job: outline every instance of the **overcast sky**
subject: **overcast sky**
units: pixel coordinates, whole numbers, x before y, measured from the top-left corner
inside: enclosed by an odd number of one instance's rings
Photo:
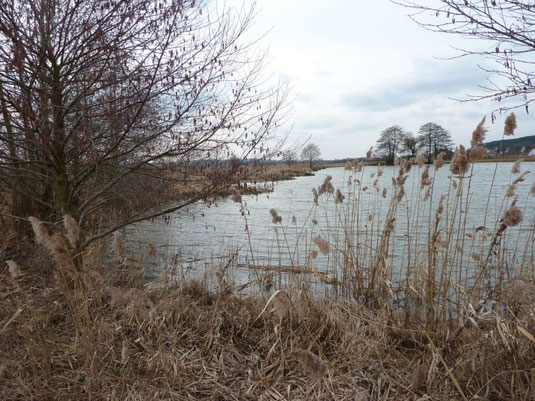
[[[313,135],[311,141],[319,145],[325,159],[363,156],[368,148],[375,144],[380,132],[395,123],[416,134],[421,125],[430,121],[440,124],[451,132],[456,143],[468,144],[472,132],[483,116],[487,115],[489,131],[488,140],[501,139],[505,115],[499,116],[493,125],[490,121],[490,112],[500,104],[493,102],[477,102],[461,103],[449,98],[462,98],[471,93],[478,93],[477,85],[485,83],[486,75],[476,66],[483,61],[477,58],[464,58],[453,60],[439,60],[458,54],[453,48],[473,45],[453,36],[433,33],[423,30],[407,17],[408,11],[385,0],[258,0],[255,26],[249,33],[252,37],[268,32],[260,44],[269,47],[270,59],[269,72],[289,80],[292,89],[293,105],[291,142]],[[517,136],[533,135],[533,117],[519,110]]]

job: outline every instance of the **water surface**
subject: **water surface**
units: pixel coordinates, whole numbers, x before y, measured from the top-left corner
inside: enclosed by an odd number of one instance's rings
[[[132,247],[141,249],[148,253],[147,243],[151,243],[157,253],[145,256],[150,273],[154,275],[165,265],[180,265],[182,274],[203,272],[217,266],[224,267],[231,258],[232,264],[242,266],[232,279],[242,284],[251,279],[251,271],[243,266],[251,265],[267,267],[294,267],[324,270],[337,263],[335,252],[312,259],[308,256],[315,247],[309,242],[318,235],[331,241],[331,247],[339,246],[344,217],[350,216],[350,211],[339,212],[348,205],[347,185],[353,186],[358,178],[362,189],[369,187],[359,195],[357,216],[351,215],[355,229],[363,240],[362,247],[377,243],[391,198],[392,180],[397,174],[397,168],[393,166],[384,167],[382,177],[377,177],[378,167],[367,166],[362,173],[355,174],[340,168],[329,168],[316,172],[315,176],[299,177],[293,180],[276,183],[273,193],[243,196],[243,208],[229,199],[220,199],[211,205],[200,202],[172,214],[170,218],[141,223],[127,229],[126,235]],[[434,179],[432,194],[426,199],[426,189],[420,189],[421,176],[424,169],[413,166],[405,186],[406,193],[397,210],[395,227],[391,239],[389,262],[393,272],[393,281],[402,276],[403,268],[418,251],[415,247],[421,247],[424,253],[430,226],[434,220],[436,208],[441,194],[448,195],[451,203],[455,193],[448,164],[437,171],[431,166],[430,177]],[[512,163],[479,163],[474,165],[472,177],[463,179],[464,194],[456,219],[463,221],[468,243],[479,227],[486,226],[490,235],[499,225],[504,209],[514,199],[505,197],[508,186],[518,175],[511,175]],[[521,250],[526,248],[526,240],[531,251],[534,239],[530,236],[533,220],[534,204],[529,192],[533,181],[532,174],[527,174],[524,182],[519,182],[516,192],[519,207],[524,211],[525,217],[521,225],[507,230],[508,242],[504,252],[508,252],[512,263],[521,263]],[[324,195],[320,198],[319,205],[314,207],[312,189],[321,185],[327,174],[331,176],[334,187],[344,190],[347,198],[338,206]],[[282,217],[282,224],[273,224],[269,209],[275,209]],[[523,163],[522,171],[535,170],[535,163]],[[447,210],[454,207],[446,202],[445,225],[450,218]],[[385,186],[389,192],[386,199],[381,196]],[[413,250],[406,248],[410,238]]]

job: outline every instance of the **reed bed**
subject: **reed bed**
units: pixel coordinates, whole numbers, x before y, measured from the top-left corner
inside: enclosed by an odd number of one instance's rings
[[[234,256],[213,266],[212,271],[197,279],[182,280],[183,275],[164,266],[160,279],[146,283],[143,260],[130,255],[120,232],[113,236],[114,259],[107,258],[103,243],[81,253],[78,245],[83,234],[68,215],[60,231],[51,232],[35,219],[31,219],[38,247],[22,240],[5,242],[0,251],[6,263],[0,272],[0,399],[68,399],[283,400],[526,400],[535,398],[534,218],[530,204],[534,190],[523,191],[525,198],[518,195],[530,176],[520,161],[514,165],[504,199],[496,200],[494,181],[484,183],[489,193],[484,204],[473,205],[471,194],[478,185],[472,162],[485,155],[481,145],[485,135],[484,119],[473,132],[470,149],[459,146],[450,164],[445,166],[441,153],[432,166],[424,166],[422,159],[398,160],[395,174],[386,178],[383,168],[355,162],[346,167],[346,185],[336,189],[329,175],[311,194],[311,210],[299,227],[294,216],[291,223],[276,209],[270,211],[274,234],[272,247],[283,269],[255,262],[255,253],[250,241],[246,252],[250,266],[258,270],[257,294],[242,296],[245,286],[233,282],[231,269],[240,263]],[[233,200],[239,204],[248,230],[246,207],[239,192],[232,191]],[[440,169],[450,169],[447,185],[439,186],[435,180]],[[511,135],[516,127],[513,114],[506,121],[504,135]],[[476,227],[468,214],[481,209]],[[314,288],[309,277],[314,277],[323,284]]]
[[[138,279],[116,281],[103,270],[92,268],[76,274],[85,286],[66,285],[42,274],[54,269],[41,252],[19,267],[20,273],[2,276],[1,341],[0,395],[1,399],[99,399],[298,400],[501,399],[523,399],[533,393],[533,339],[528,331],[519,331],[517,319],[489,317],[472,322],[459,332],[459,325],[441,324],[431,331],[417,318],[406,319],[404,315],[384,308],[373,309],[357,304],[317,298],[305,291],[291,292],[278,289],[268,301],[259,297],[238,297],[230,287],[223,285],[218,292],[208,291],[203,282],[191,281],[181,284],[163,277],[160,283],[140,288]]]

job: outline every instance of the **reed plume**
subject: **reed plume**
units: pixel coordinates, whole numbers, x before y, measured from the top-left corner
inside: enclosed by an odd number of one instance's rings
[[[396,201],[399,202],[401,201],[405,194],[405,190],[403,185],[401,185],[396,195]]]
[[[416,157],[416,164],[419,166],[417,167],[422,167],[425,161],[423,155],[420,153],[418,153]]]
[[[487,153],[485,146],[481,145],[474,145],[470,150],[469,152],[470,160],[477,160],[481,159],[485,157]]]
[[[459,146],[456,150],[450,166],[450,170],[453,174],[460,175],[464,175],[470,167],[470,163],[466,154],[466,150],[463,145],[459,145]]]
[[[518,277],[514,277],[511,281],[509,285],[509,291],[508,293],[509,297],[514,304],[519,305],[526,304],[530,303],[531,294],[532,290],[526,280],[522,278]]]
[[[322,195],[324,193],[330,193],[330,194],[334,193],[334,187],[331,181],[332,180],[332,176],[331,175],[327,175],[324,180],[324,181],[319,188],[318,193],[318,195]]]
[[[425,187],[431,183],[429,179],[429,165],[427,165],[421,177],[421,189],[425,188]]]
[[[63,217],[64,226],[66,230],[66,236],[71,246],[76,246],[80,239],[80,234],[81,230],[77,222],[72,216],[65,214]]]
[[[318,200],[319,196],[318,192],[316,188],[313,188],[312,191],[314,196],[313,200],[314,204],[318,205]]]
[[[281,321],[290,313],[292,307],[290,298],[288,294],[285,290],[277,290],[272,294],[259,314],[255,320],[255,321],[259,319],[267,310],[278,315]]]
[[[338,188],[336,192],[335,203],[337,204],[342,204],[345,198],[340,189]]]
[[[274,293],[271,301],[272,307],[272,311],[282,320],[290,314],[292,306],[290,297],[286,291],[281,290]]]
[[[15,280],[18,279],[22,276],[22,272],[18,264],[15,262],[11,260],[7,260],[6,263],[8,266],[8,270],[11,277],[11,278]]]
[[[516,188],[516,184],[512,183],[514,184],[509,185],[507,190],[506,195],[508,197],[513,197],[515,194]]]
[[[503,217],[503,223],[507,226],[515,226],[521,223],[523,219],[523,214],[521,210],[517,207],[516,207],[514,201],[513,203],[509,209],[504,212]]]
[[[482,144],[486,137],[486,132],[487,134],[488,129],[484,127],[484,122],[485,124],[486,117],[483,117],[483,118],[476,128],[473,132],[472,134],[471,145],[472,148],[478,145]]]
[[[523,159],[519,159],[517,160],[516,160],[512,167],[511,172],[513,174],[519,174],[521,170],[520,169],[521,163],[525,160]]]
[[[320,236],[319,236],[315,238],[314,237],[313,241],[315,245],[319,248],[320,252],[324,255],[328,255],[329,253],[329,242]]]
[[[235,188],[231,187],[233,188],[230,188],[231,198],[233,202],[237,203],[241,203],[242,201],[242,196],[240,192]]]
[[[436,171],[444,165],[444,157],[446,156],[446,152],[445,151],[441,151],[437,156],[435,160],[434,161],[434,165]]]
[[[526,171],[514,180],[508,187],[508,189],[506,195],[508,197],[512,197],[516,194],[515,193],[518,183],[525,181],[525,178],[524,178],[528,173],[529,175],[529,171]]]
[[[302,373],[310,375],[316,381],[320,379],[324,374],[326,370],[326,364],[320,357],[309,351],[300,349],[293,352],[294,357],[298,362],[298,367]]]
[[[514,131],[517,127],[516,116],[513,111],[506,119],[504,125],[504,135],[509,136],[510,136],[514,135]]]
[[[122,233],[118,231],[114,231],[113,236],[112,247],[115,252],[116,256],[118,256],[121,262],[124,262],[126,259],[126,252],[124,242],[124,237]]]
[[[46,248],[46,245],[49,240],[49,234],[44,225],[40,220],[30,215],[29,220],[30,221],[35,237],[35,239],[37,243],[45,246]]]
[[[275,209],[270,209],[270,213],[272,218],[272,223],[275,224],[280,223],[282,222],[282,218]]]
[[[72,272],[74,268],[72,260],[63,240],[58,234],[49,235],[43,223],[38,219],[32,216],[29,219],[35,236],[36,242],[42,245],[47,249],[49,253],[54,259],[57,265],[65,272]]]

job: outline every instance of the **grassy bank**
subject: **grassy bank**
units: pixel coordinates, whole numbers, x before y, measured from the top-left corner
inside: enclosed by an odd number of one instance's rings
[[[247,195],[252,195],[269,192],[273,191],[273,183],[281,181],[291,180],[297,177],[314,175],[315,172],[328,167],[342,167],[344,164],[338,164],[330,165],[318,163],[311,168],[305,163],[298,163],[288,164],[278,163],[276,164],[263,164],[244,167],[239,174],[237,184],[233,186],[242,194]],[[167,191],[171,199],[189,199],[197,197],[205,192],[209,184],[206,171],[192,169],[186,177],[183,173],[172,173],[169,179],[168,187]],[[225,197],[231,195],[231,187],[217,191],[216,196]]]
[[[352,303],[314,299],[307,291],[279,292],[269,300],[260,296],[243,298],[222,282],[218,292],[208,292],[201,282],[173,283],[163,277],[160,283],[146,286],[130,271],[117,275],[124,267],[86,269],[83,288],[73,289],[52,280],[47,256],[38,251],[20,267],[23,275],[15,280],[2,271],[0,309],[0,399],[74,400],[83,399],[132,400],[136,399],[255,400],[405,400],[426,399],[441,400],[462,399],[485,400],[530,399],[535,392],[535,377],[532,368],[535,355],[534,339],[526,333],[515,316],[497,321],[493,319],[468,325],[445,322],[432,329],[416,318],[407,321],[405,316],[385,308],[371,309]]]

